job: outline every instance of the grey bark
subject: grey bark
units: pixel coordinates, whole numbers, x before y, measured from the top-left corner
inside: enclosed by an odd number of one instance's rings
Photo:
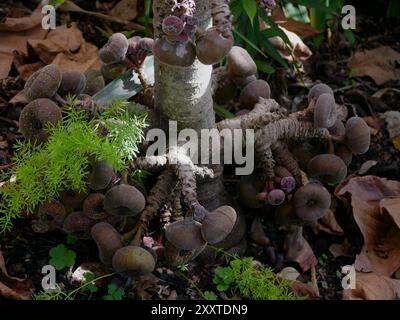
[[[178,129],[190,128],[200,132],[201,129],[215,128],[215,115],[213,109],[213,102],[211,88],[211,84],[212,66],[205,65],[196,60],[192,66],[186,68],[167,65],[161,62],[156,57],[155,62],[155,109],[159,117],[159,127],[163,128],[167,128],[168,120],[173,120],[177,121]],[[215,173],[215,178],[211,179],[197,179],[197,189],[199,202],[210,211],[220,206],[225,201],[224,188],[222,180],[222,166],[212,166]],[[161,23],[164,17],[171,14],[171,1],[159,0],[153,0],[154,25],[155,35],[156,39],[160,34],[161,28]],[[200,28],[208,28],[212,23],[210,9],[208,0],[197,0],[195,16],[198,18]]]

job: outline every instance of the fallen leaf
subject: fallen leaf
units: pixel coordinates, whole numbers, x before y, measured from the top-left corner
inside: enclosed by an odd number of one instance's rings
[[[290,290],[298,296],[306,296],[310,298],[311,299],[317,299],[319,298],[319,294],[318,293],[313,286],[310,285],[297,280],[290,283]]]
[[[389,133],[389,137],[392,139],[396,138],[396,137],[400,136],[400,112],[398,111],[387,111],[389,112],[385,112],[382,116],[386,123],[386,127]]]
[[[9,276],[6,269],[5,262],[4,258],[0,250],[0,296],[10,299],[23,300],[31,300],[31,292],[33,288],[33,282],[29,279],[23,279]]]
[[[400,99],[400,89],[394,88],[383,88],[373,94],[372,97],[381,103],[387,106],[386,110],[399,110],[399,107],[398,102]]]
[[[115,22],[124,25],[124,29],[127,30],[132,30],[143,31],[145,30],[144,26],[134,22],[128,21],[109,15],[100,13],[100,12],[95,11],[91,11],[85,10],[80,7],[73,2],[68,0],[66,0],[58,7],[58,11],[65,12],[76,12],[81,14],[86,15],[92,16],[97,18],[112,22]]]
[[[312,52],[297,34],[288,30],[281,26],[279,27],[287,36],[291,45],[291,48],[286,44],[282,38],[278,36],[269,38],[269,40],[271,43],[277,50],[282,57],[290,62],[294,61],[292,60],[304,61],[308,59],[312,56]]]
[[[142,276],[136,281],[135,288],[135,292],[138,298],[144,300],[148,300],[156,294],[158,293],[158,283],[160,279],[153,274],[151,272],[150,274]]]
[[[356,52],[348,64],[348,66],[351,70],[352,76],[357,77],[368,76],[372,78],[377,85],[381,85],[390,80],[400,80],[400,69],[396,67],[396,63],[400,62],[400,53],[399,53],[388,46],[382,46],[371,50],[361,51]]]
[[[271,16],[272,20],[276,22],[279,25],[283,27],[287,30],[293,32],[299,36],[305,38],[310,38],[320,33],[321,32],[314,28],[309,24],[305,23],[294,20],[295,19],[285,17],[284,13],[283,13],[282,9],[277,6],[273,11]]]
[[[23,106],[27,104],[28,102],[26,99],[25,94],[22,92],[24,91],[21,91],[15,95],[8,103],[11,107]]]
[[[332,254],[334,258],[336,258],[340,256],[350,257],[354,257],[355,255],[355,253],[349,242],[347,238],[345,238],[341,244],[333,243],[329,248],[330,253]]]
[[[296,262],[299,264],[303,271],[309,270],[312,266],[317,264],[317,259],[314,254],[308,242],[303,236],[303,227],[293,227],[285,233],[284,249],[286,253],[286,260],[289,261]]]
[[[123,0],[119,2],[115,5],[115,6],[110,12],[111,15],[119,18],[125,20],[130,21],[136,18],[137,14],[137,0]]]
[[[289,280],[295,281],[300,275],[300,274],[295,268],[291,267],[287,267],[283,269],[276,275],[284,279]]]
[[[41,24],[41,23],[43,16],[41,12],[43,5],[39,5],[32,13],[30,16],[24,17],[12,18],[14,17],[6,17],[4,21],[0,24],[0,31],[8,31],[15,32],[26,31],[31,29],[35,27],[39,24]]]
[[[380,131],[384,126],[385,124],[384,120],[379,117],[380,116],[373,115],[371,116],[369,116],[363,117],[363,119],[368,125],[370,127],[376,130],[376,132]]]
[[[178,297],[177,292],[176,290],[172,290],[170,294],[167,298],[167,300],[177,300]]]
[[[28,42],[41,60],[47,64],[55,64],[59,66],[61,70],[77,70],[83,73],[90,69],[100,69],[101,63],[97,55],[98,51],[97,47],[85,41],[76,23],[72,23],[70,27],[65,25],[57,27],[55,30],[51,30],[45,40],[32,40]]]
[[[326,233],[335,235],[339,235],[339,236],[344,234],[343,230],[337,222],[336,218],[332,210],[328,210],[326,214],[321,218],[312,224],[311,227],[315,234],[318,234],[322,231],[326,232]]]
[[[393,144],[396,149],[396,150],[400,151],[400,136],[397,137],[392,140],[392,142]]]
[[[27,46],[28,40],[37,39],[44,39],[48,32],[42,28],[41,23],[43,16],[41,13],[42,5],[39,5],[32,13],[30,16],[20,18],[6,17],[5,21],[0,23],[0,80],[8,76],[14,58],[13,54],[14,50],[17,50],[27,54]]]
[[[358,171],[358,174],[363,175],[366,173],[373,167],[377,164],[378,164],[378,161],[373,160],[369,160],[363,163]]]
[[[364,244],[360,253],[356,256],[355,263],[356,270],[366,272],[374,272],[388,276],[392,275],[400,266],[400,210],[391,210],[393,204],[388,205],[386,198],[400,197],[400,182],[374,176],[365,176],[361,177],[350,177],[337,187],[335,194],[339,197],[350,198],[354,218],[364,238]]]
[[[380,207],[382,212],[386,212],[387,213],[392,217],[398,228],[399,227],[400,229],[400,197],[395,197],[397,198],[386,198],[381,200],[380,203]]]
[[[356,272],[356,289],[347,289],[343,290],[342,295],[342,300],[396,300],[400,299],[400,280],[392,279],[388,277],[373,273],[368,273]]]

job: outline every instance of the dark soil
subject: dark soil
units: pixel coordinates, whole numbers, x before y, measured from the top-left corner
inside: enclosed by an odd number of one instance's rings
[[[349,78],[346,66],[348,60],[355,49],[367,49],[386,45],[400,52],[400,29],[395,22],[359,15],[360,32],[358,32],[356,48],[323,44],[317,50],[308,42],[314,53],[313,57],[306,65],[308,81],[318,79],[330,85],[335,91],[336,101],[347,106],[351,115],[354,109],[358,115],[374,117],[376,112],[400,109],[399,99],[377,100],[371,97],[379,89],[370,78],[356,79],[356,87],[349,87],[346,82]],[[33,233],[29,218],[16,221],[13,231],[0,236],[0,249],[3,253],[9,274],[16,277],[32,279],[36,289],[40,291],[42,278],[41,267],[48,264],[50,248],[67,241],[67,236],[59,231],[41,235]],[[327,248],[333,243],[341,243],[344,238],[327,234],[323,232],[317,235],[307,228],[306,234],[316,256],[320,258],[317,268],[318,279],[322,299],[341,299],[341,280],[337,274],[342,266],[353,263],[354,259],[343,257],[334,259]],[[189,271],[184,274],[178,270],[170,271],[162,260],[158,265],[155,274],[159,278],[164,294],[152,294],[153,299],[165,299],[175,289],[178,299],[198,298],[199,294],[188,279],[194,282],[203,291],[216,289],[212,284],[213,266],[189,266]],[[400,162],[399,151],[394,148],[386,130],[382,128],[372,138],[371,147],[365,155],[354,157],[349,169],[350,173],[357,171],[363,163],[369,160],[380,160],[379,166],[372,167],[367,173],[400,181]],[[22,136],[18,133],[18,120],[20,110],[1,106],[2,102],[6,102],[22,89],[24,83],[16,77],[0,81],[0,143],[6,140],[8,147],[0,148],[0,171],[6,169],[10,164],[13,143]],[[79,26],[86,40],[100,47],[106,42],[106,38],[100,34],[96,26],[108,31],[120,31],[120,26],[94,18],[75,13],[63,18],[72,21],[79,21]],[[343,207],[339,207],[336,213],[339,224],[343,227],[351,245],[358,252],[362,245],[362,237],[349,212]],[[247,216],[259,214],[268,226],[266,232],[271,241],[276,244],[277,252],[283,255],[282,242],[283,236],[274,226],[273,211],[263,208],[254,212],[243,209]],[[78,240],[75,244],[68,246],[77,253],[76,267],[86,261],[98,261],[97,249],[92,240]],[[289,100],[296,97],[305,103],[308,90],[301,85],[295,74],[287,72],[283,75],[287,83]],[[264,263],[269,263],[262,246],[249,242],[246,254]],[[225,173],[227,191],[236,198],[237,177],[231,176],[232,170],[227,166]],[[64,284],[66,289],[73,288],[69,280],[70,273],[66,272],[57,272],[57,282]],[[75,1],[84,9],[96,11],[94,1]],[[0,18],[6,15],[8,6],[12,5],[13,1],[4,1],[0,6]],[[105,293],[104,285],[91,299],[100,299]],[[111,281],[125,284],[124,278],[115,276]],[[384,87],[399,87],[399,83],[386,83]],[[288,264],[277,265],[270,265],[277,271]],[[138,298],[133,291],[127,294],[128,298]],[[88,299],[87,294],[77,298]],[[273,82],[274,76],[267,79]],[[360,6],[364,6],[364,0]]]

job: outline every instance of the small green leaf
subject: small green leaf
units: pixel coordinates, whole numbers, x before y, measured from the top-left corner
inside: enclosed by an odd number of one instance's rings
[[[236,116],[230,112],[225,108],[221,106],[214,104],[214,110],[217,115],[224,119],[234,118]]]
[[[65,268],[66,267],[71,267],[75,264],[76,253],[72,250],[67,249],[63,244],[58,245],[58,246],[51,248],[49,254],[51,258],[49,262],[49,264],[53,265],[57,270],[61,270]]]
[[[260,54],[265,58],[268,59],[268,56],[254,43],[250,40],[243,34],[237,30],[234,29],[233,31],[235,35],[239,36],[242,40],[250,46],[250,48],[251,48],[256,51]]]
[[[344,34],[349,43],[349,44],[353,48],[356,43],[356,39],[354,34],[352,30],[348,29],[346,30],[344,30]]]
[[[274,72],[274,68],[268,63],[264,61],[259,60],[255,60],[258,70],[264,73],[269,74],[273,73]]]
[[[112,283],[108,285],[108,294],[104,296],[103,295],[103,300],[122,300],[125,294],[124,290],[114,283]]]
[[[243,7],[252,24],[253,24],[255,15],[256,15],[257,11],[257,5],[255,0],[247,0],[242,2]]]
[[[86,290],[92,293],[94,293],[98,291],[98,288],[96,287],[94,281],[93,283],[94,278],[94,274],[91,272],[85,272],[83,275],[84,279],[83,284],[87,284],[83,289],[83,291],[87,291]]]
[[[67,236],[67,244],[72,245],[76,244],[76,243],[78,239],[76,235],[72,233],[69,233]]]
[[[207,300],[217,300],[217,297],[214,292],[210,291],[205,291],[203,295],[204,299]]]
[[[223,292],[229,289],[230,285],[230,284],[225,283],[221,283],[217,285],[217,290],[221,291],[222,292]]]
[[[65,2],[65,0],[49,0],[48,3],[48,5],[54,6],[58,4],[61,4]]]

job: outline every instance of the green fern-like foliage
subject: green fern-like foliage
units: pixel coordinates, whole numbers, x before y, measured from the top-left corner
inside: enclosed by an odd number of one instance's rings
[[[97,134],[98,121],[88,120],[85,112],[75,108],[75,98],[69,98],[68,103],[64,106],[65,116],[62,122],[53,127],[47,128],[50,134],[49,140],[41,145],[35,146],[25,141],[16,142],[13,161],[15,165],[8,171],[0,175],[0,205],[0,230],[4,231],[11,229],[13,219],[17,218],[22,211],[33,212],[36,206],[42,202],[51,200],[58,196],[58,192],[65,189],[71,189],[77,191],[83,191],[87,185],[86,178],[88,173],[90,157],[99,160],[106,160],[116,170],[123,170],[127,160],[135,156],[137,151],[137,147],[143,138],[142,130],[146,125],[145,116],[136,116],[130,117],[123,109],[126,102],[118,101],[109,109],[113,111],[102,115],[100,121],[113,122],[110,128],[111,134],[106,137],[102,137]]]
[[[253,263],[253,258],[249,257],[241,259],[236,256],[229,257],[232,259],[227,267],[219,267],[215,269],[215,276],[213,281],[219,291],[227,291],[229,288],[235,292],[239,292],[243,297],[254,300],[304,300],[304,297],[295,296],[297,295],[290,291],[290,283],[286,280],[278,278],[271,269],[264,266],[255,266]]]

